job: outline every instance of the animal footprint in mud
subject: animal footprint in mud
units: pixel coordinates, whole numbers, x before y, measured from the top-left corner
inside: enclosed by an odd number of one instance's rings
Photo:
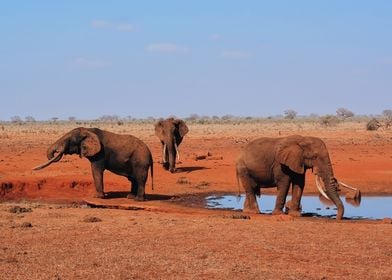
[[[203,160],[223,160],[223,156],[218,156],[211,154],[213,153],[207,152],[207,154],[199,154],[194,156],[194,160],[196,161]]]
[[[29,228],[33,227],[31,223],[29,222],[23,222],[21,225],[22,228]]]
[[[187,184],[191,184],[191,182],[185,177],[181,177],[177,180],[176,184],[182,184],[180,185]]]
[[[202,181],[194,185],[193,186],[193,187],[198,189],[202,189],[209,188],[207,187],[211,184],[210,183],[206,181]]]
[[[97,222],[101,222],[103,220],[98,217],[93,216],[89,216],[87,217],[86,217],[82,220],[85,222],[93,223]]]
[[[27,208],[18,206],[15,206],[11,207],[8,211],[11,213],[18,214],[32,212],[32,209],[31,208]]]
[[[234,214],[232,215],[228,218],[235,219],[243,219],[247,220],[249,219],[250,221],[251,217],[248,215],[238,214]]]

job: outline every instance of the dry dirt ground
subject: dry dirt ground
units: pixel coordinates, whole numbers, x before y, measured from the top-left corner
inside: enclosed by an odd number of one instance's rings
[[[338,221],[325,217],[307,217],[273,216],[266,214],[245,216],[240,212],[203,209],[201,197],[208,193],[238,193],[234,164],[240,149],[250,140],[263,136],[284,136],[294,134],[318,136],[326,142],[337,178],[360,189],[363,195],[392,194],[392,130],[366,131],[362,122],[347,122],[326,129],[315,123],[271,122],[260,122],[217,124],[189,124],[190,131],[180,147],[181,159],[175,175],[163,170],[159,163],[161,159],[160,143],[155,136],[152,123],[114,124],[82,124],[87,127],[97,126],[114,132],[135,135],[147,143],[153,153],[155,190],[151,191],[149,179],[146,188],[149,201],[136,203],[122,197],[129,188],[127,179],[105,172],[105,190],[111,193],[111,198],[106,200],[91,199],[94,194],[89,162],[76,156],[66,156],[59,162],[39,171],[32,171],[31,168],[45,161],[46,148],[64,133],[79,125],[73,124],[29,124],[17,125],[3,124],[0,128],[0,266],[0,279],[392,279],[392,225],[389,218],[381,221],[349,220]],[[308,172],[305,193],[316,193],[313,176]],[[84,204],[85,200],[120,208],[92,208]]]

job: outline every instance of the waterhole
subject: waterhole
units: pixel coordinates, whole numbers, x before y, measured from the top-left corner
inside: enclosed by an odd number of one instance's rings
[[[344,217],[352,219],[374,219],[392,218],[392,196],[362,196],[360,203],[357,201],[349,200],[341,197],[345,207]],[[302,216],[308,216],[336,217],[336,209],[335,205],[318,196],[303,196],[301,200],[302,210]],[[210,209],[221,209],[242,210],[245,199],[244,195],[239,196],[235,195],[215,195],[206,197],[206,207]],[[261,213],[271,213],[274,207],[276,196],[274,195],[261,195],[257,200]],[[292,198],[288,196],[287,202]]]

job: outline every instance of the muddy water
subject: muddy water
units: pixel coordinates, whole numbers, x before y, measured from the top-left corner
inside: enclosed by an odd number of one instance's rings
[[[354,219],[375,219],[392,218],[392,196],[363,196],[358,206],[358,203],[351,200],[347,200],[343,197],[341,197],[345,207],[345,212],[344,217]],[[311,216],[336,217],[336,207],[318,196],[303,196],[301,201],[302,207],[302,216]],[[243,195],[239,197],[235,195],[226,195],[222,196],[210,196],[206,198],[206,207],[212,209],[224,209],[241,210],[243,207],[245,196]],[[271,213],[273,209],[276,197],[273,195],[263,195],[258,198],[258,203],[262,213]],[[291,199],[289,196],[287,200]]]

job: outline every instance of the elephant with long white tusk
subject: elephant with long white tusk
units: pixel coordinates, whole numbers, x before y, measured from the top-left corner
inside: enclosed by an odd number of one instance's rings
[[[105,198],[104,190],[103,177],[104,170],[108,170],[116,174],[127,177],[131,184],[131,190],[127,197],[141,201],[145,199],[145,185],[147,180],[149,168],[151,173],[151,185],[153,190],[153,162],[151,153],[146,144],[139,139],[131,135],[120,135],[96,128],[85,128],[81,127],[72,130],[64,135],[49,147],[47,151],[47,155],[48,161],[32,169],[35,170],[40,170],[61,159],[64,154],[77,154],[81,157],[86,157],[90,162],[95,186],[98,198]]]
[[[344,206],[338,194],[338,183],[334,176],[331,162],[328,151],[325,144],[320,138],[314,137],[305,137],[297,135],[280,138],[260,138],[251,142],[245,146],[238,159],[236,165],[236,169],[238,184],[241,184],[246,193],[246,197],[244,205],[244,212],[260,213],[256,199],[256,195],[260,195],[260,188],[276,187],[278,191],[273,214],[282,214],[290,186],[292,185],[292,199],[289,214],[296,216],[300,215],[300,204],[305,182],[305,173],[307,169],[313,168],[318,181],[317,186],[321,194],[332,201],[337,207],[336,219],[342,219],[344,212]]]
[[[175,172],[176,156],[179,162],[180,157],[178,148],[182,141],[184,136],[188,133],[189,129],[183,120],[171,118],[167,119],[163,119],[159,121],[155,124],[155,132],[156,136],[160,139],[162,146],[162,161],[163,167],[171,172]]]

